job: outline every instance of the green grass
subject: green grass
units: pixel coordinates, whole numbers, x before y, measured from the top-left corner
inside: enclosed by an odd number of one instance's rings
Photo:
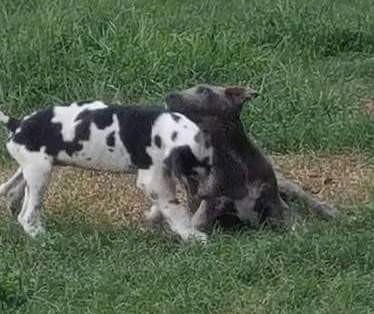
[[[360,99],[374,97],[374,19],[374,7],[371,0],[349,1],[314,0],[306,1],[267,0],[239,1],[185,1],[105,0],[56,0],[47,2],[43,0],[2,0],[0,14],[0,102],[7,104],[5,108],[13,114],[23,114],[52,103],[97,97],[125,102],[160,102],[167,91],[203,82],[222,84],[250,84],[262,92],[262,97],[249,107],[243,118],[247,127],[266,148],[279,151],[295,151],[306,149],[340,152],[346,150],[374,151],[374,125],[370,119],[359,111]]]
[[[374,8],[371,0],[299,0],[205,1],[147,0],[2,0],[0,4],[0,102],[3,109],[14,115],[21,115],[51,104],[80,99],[102,98],[109,101],[160,103],[166,92],[198,83],[233,84],[248,84],[258,89],[262,96],[244,109],[243,120],[248,130],[268,151],[295,152],[310,150],[334,153],[354,151],[369,155],[374,154],[374,122],[361,111],[362,99],[374,98]],[[359,207],[335,222],[308,221],[292,233],[247,230],[229,233],[217,232],[206,247],[176,243],[158,235],[145,234],[135,230],[114,231],[109,228],[98,231],[93,227],[65,217],[48,217],[48,234],[43,242],[34,242],[26,238],[10,217],[0,221],[0,313],[294,313],[374,313],[373,283],[374,251],[373,247],[374,199],[366,208]],[[1,145],[0,160],[6,163],[7,157]],[[355,211],[357,220],[350,218]]]
[[[179,244],[157,235],[146,234],[132,230],[109,231],[105,230],[97,231],[86,225],[58,223],[49,219],[49,233],[43,242],[30,241],[9,221],[1,222],[0,281],[0,304],[4,313],[205,313],[370,313],[374,310],[374,299],[371,294],[374,272],[374,235],[372,231],[374,216],[372,212],[364,217],[359,217],[355,220],[347,217],[335,223],[311,223],[299,226],[294,233],[282,234],[267,230],[259,231],[244,230],[230,233],[216,233],[207,246]]]

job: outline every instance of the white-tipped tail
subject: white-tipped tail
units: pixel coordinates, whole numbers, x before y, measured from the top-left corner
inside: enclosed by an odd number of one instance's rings
[[[9,122],[10,118],[2,112],[0,110],[0,122],[6,123],[5,124]]]

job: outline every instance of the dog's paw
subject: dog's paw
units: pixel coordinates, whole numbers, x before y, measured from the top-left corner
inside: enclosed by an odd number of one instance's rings
[[[204,233],[200,231],[196,230],[194,230],[187,236],[186,240],[191,241],[196,241],[202,244],[206,244],[208,242],[208,238],[207,234]]]
[[[24,224],[23,227],[24,231],[33,239],[35,239],[41,237],[45,234],[45,230],[40,224],[36,225],[28,224]]]
[[[144,212],[144,216],[145,222],[149,225],[156,225],[161,223],[163,219],[162,219],[163,217],[160,211],[154,206],[153,205],[150,209]]]

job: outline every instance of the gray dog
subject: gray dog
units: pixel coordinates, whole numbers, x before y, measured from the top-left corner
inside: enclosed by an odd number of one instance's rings
[[[187,181],[188,200],[189,206],[195,213],[193,219],[194,225],[200,229],[207,229],[218,217],[229,216],[235,216],[244,222],[248,222],[254,225],[265,222],[273,224],[290,224],[292,215],[290,209],[286,202],[297,200],[303,203],[312,210],[327,218],[336,216],[339,212],[335,208],[318,200],[310,194],[303,190],[300,186],[285,178],[273,164],[264,154],[248,137],[240,120],[240,115],[243,105],[246,101],[254,99],[257,95],[256,91],[247,87],[222,87],[207,85],[199,85],[182,91],[170,93],[166,98],[167,105],[170,110],[180,112],[196,123],[204,133],[209,134],[214,151],[213,164],[213,174],[214,180],[209,195],[203,198],[196,196],[197,183],[191,178]]]

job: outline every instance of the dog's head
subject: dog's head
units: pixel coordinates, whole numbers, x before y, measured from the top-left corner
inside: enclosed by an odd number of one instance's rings
[[[169,93],[166,97],[166,105],[168,109],[182,113],[187,112],[195,112],[201,114],[230,116],[231,115],[239,115],[245,102],[255,98],[259,95],[255,90],[249,87],[237,86],[233,86],[225,87],[209,85],[198,85],[188,89],[176,92]]]

